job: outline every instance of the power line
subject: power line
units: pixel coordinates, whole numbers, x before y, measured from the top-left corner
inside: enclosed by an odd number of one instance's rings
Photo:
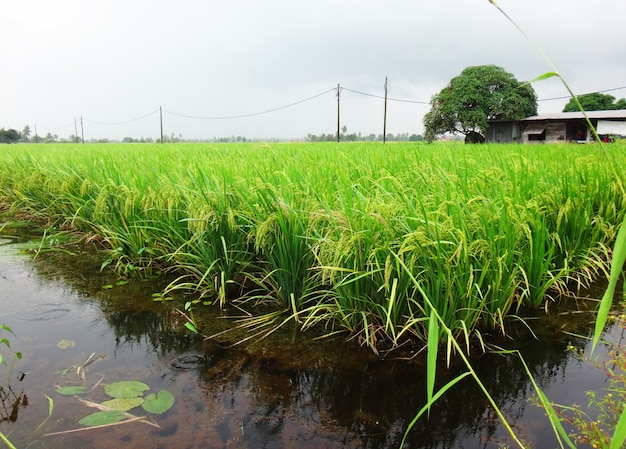
[[[338,86],[304,99],[278,107],[253,113],[227,116],[198,116],[185,114],[169,111],[163,109],[162,111],[172,115],[191,119],[210,120],[221,120],[236,119],[257,116],[267,114],[292,107],[325,95],[331,92],[338,93],[339,90],[345,90],[355,94],[385,100],[384,96],[364,92],[348,88],[342,86]],[[111,126],[127,124],[140,120],[155,114],[161,112],[161,108],[159,108],[144,115],[124,121],[112,122],[102,122],[91,120],[85,118],[84,121],[94,124],[99,125]],[[395,98],[387,97],[387,100],[391,101],[425,105],[430,105],[430,102]],[[590,93],[602,93],[616,91],[626,89],[626,85],[618,87],[595,91]],[[40,127],[46,130],[53,131],[70,127],[76,124],[73,120],[72,122],[62,126],[50,128],[44,127]],[[538,99],[537,101],[543,101],[562,100],[572,98],[568,95],[555,97]],[[588,95],[589,93],[577,95]]]
[[[99,125],[120,125],[129,123],[137,121],[143,119],[156,113],[159,112],[159,108],[155,110],[139,117],[128,120],[116,122],[101,122],[85,119],[87,118],[83,119],[87,122]]]
[[[318,94],[299,101],[271,109],[253,113],[239,115],[227,116],[214,116],[210,117],[202,116],[195,116],[178,113],[170,111],[164,110],[162,111],[173,115],[188,118],[206,120],[217,120],[234,119],[243,118],[261,115],[266,114],[291,107],[305,102],[316,98],[326,94],[330,92],[335,92],[337,88],[333,88]]]
[[[47,127],[42,127],[40,126],[41,129],[49,131],[59,130],[62,129],[67,128],[74,125],[75,123],[73,120],[72,122],[62,126],[49,128]]]
[[[383,96],[371,94],[354,90],[344,87],[342,87],[342,90],[344,90],[361,95],[366,96],[382,99],[386,98]],[[388,97],[387,100],[392,101],[403,102],[408,103],[419,104],[430,105],[430,102],[426,102],[413,100],[399,99]]]
[[[619,90],[626,89],[626,86],[621,86],[623,87],[619,87],[608,89],[591,92],[584,94],[579,94],[577,95],[578,97],[582,95],[588,95],[594,93],[601,93],[615,91]],[[547,101],[556,100],[569,99],[572,97],[569,95],[565,95],[565,96],[556,97],[541,99],[536,100],[538,101]]]

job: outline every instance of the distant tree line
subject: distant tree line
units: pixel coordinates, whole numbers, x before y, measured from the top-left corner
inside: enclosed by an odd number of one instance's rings
[[[346,141],[350,142],[361,141],[383,141],[383,135],[381,134],[376,135],[372,133],[365,135],[361,133],[348,133],[345,125],[340,134],[340,141]],[[395,135],[391,133],[387,133],[385,141],[423,141],[423,136],[418,134],[400,133]],[[323,133],[321,135],[307,134],[305,141],[314,142],[337,141],[337,133],[331,133],[327,134]]]
[[[78,136],[72,135],[66,138],[49,132],[44,136],[34,135],[32,137],[30,128],[27,124],[20,133],[14,129],[0,129],[0,143],[15,143],[19,142],[28,143],[78,143],[82,142],[82,138]],[[184,139],[182,134],[172,134],[163,136],[163,143],[194,142],[202,142],[239,143],[263,141],[269,141],[278,142],[282,139],[275,138],[269,139],[252,139],[241,136],[219,137],[213,137],[213,139]],[[362,141],[383,141],[383,134],[377,134],[348,133],[347,127],[344,126],[341,133],[340,140],[349,142]],[[385,141],[422,141],[423,137],[419,134],[400,133],[395,135],[391,133],[387,133]],[[305,137],[305,141],[313,142],[336,141],[337,137],[336,133],[322,134],[321,135],[309,134]],[[161,143],[161,138],[141,138],[125,137],[120,141],[123,143]],[[89,143],[106,143],[116,141],[106,138],[88,140]]]

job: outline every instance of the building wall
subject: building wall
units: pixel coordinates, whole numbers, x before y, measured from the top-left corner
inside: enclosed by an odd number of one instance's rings
[[[513,143],[515,142],[522,143],[522,133],[519,124],[515,122],[494,122],[489,124],[485,134],[485,141],[488,143]]]
[[[524,143],[533,143],[552,142],[550,143],[577,141],[590,141],[591,135],[585,123],[579,120],[572,121],[556,120],[548,120],[546,121],[538,121],[528,122],[523,125],[522,137]]]

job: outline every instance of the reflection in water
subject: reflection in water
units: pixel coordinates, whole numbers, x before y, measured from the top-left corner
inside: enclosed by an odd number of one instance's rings
[[[54,317],[46,327],[77,319],[73,308],[89,306],[95,309],[86,328],[65,324],[64,335],[79,342],[84,336],[81,332],[100,332],[96,337],[112,356],[98,368],[106,371],[106,383],[116,376],[140,376],[156,389],[166,389],[176,396],[175,408],[157,419],[161,429],[131,424],[99,433],[95,430],[67,436],[23,441],[36,447],[102,447],[121,445],[126,448],[139,447],[216,448],[228,447],[369,448],[398,448],[407,425],[426,401],[423,363],[419,360],[380,360],[365,350],[343,341],[313,341],[287,330],[250,347],[231,347],[228,342],[203,341],[185,332],[184,323],[172,304],[151,302],[151,295],[164,287],[157,281],[136,281],[108,290],[101,287],[116,282],[109,274],[99,272],[99,257],[77,251],[74,256],[52,252],[24,266],[34,271],[41,286],[62,283],[73,295],[62,307],[71,310],[66,316]],[[510,443],[493,411],[472,381],[467,378],[435,404],[428,419],[420,420],[409,435],[407,448],[497,448],[499,443]],[[473,358],[477,373],[516,429],[536,448],[555,446],[541,412],[528,404],[532,392],[522,365],[514,356],[487,354]],[[510,331],[539,385],[557,393],[568,377],[584,376],[581,366],[573,366],[565,348],[576,341],[562,333],[547,333],[540,342],[511,327]],[[557,314],[541,318],[535,328],[546,330],[567,323],[569,331],[587,334],[588,324],[583,314],[570,316],[565,323]],[[443,366],[439,370],[439,386],[461,372],[457,365],[447,369]],[[37,393],[39,408],[44,406],[43,395],[51,392],[49,385],[41,391],[31,385],[29,397]],[[58,351],[51,355],[55,365],[68,366],[76,361],[61,360]],[[224,326],[225,320],[206,318],[203,327]],[[34,419],[26,420],[32,432]],[[498,344],[512,346],[512,339]],[[67,408],[54,413],[70,413]],[[69,428],[73,424],[58,419]],[[25,406],[23,398],[17,407]]]
[[[19,410],[28,406],[28,396],[22,391],[18,394],[16,394],[12,387],[0,385],[0,423],[6,421],[15,422],[18,417]]]

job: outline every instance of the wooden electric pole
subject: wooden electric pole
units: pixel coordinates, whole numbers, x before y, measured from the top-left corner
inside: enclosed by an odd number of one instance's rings
[[[386,130],[387,110],[387,77],[385,78],[384,91],[384,114],[383,135],[383,143],[386,143]]]
[[[337,142],[340,142],[340,84],[338,84],[337,89],[337,138]]]

